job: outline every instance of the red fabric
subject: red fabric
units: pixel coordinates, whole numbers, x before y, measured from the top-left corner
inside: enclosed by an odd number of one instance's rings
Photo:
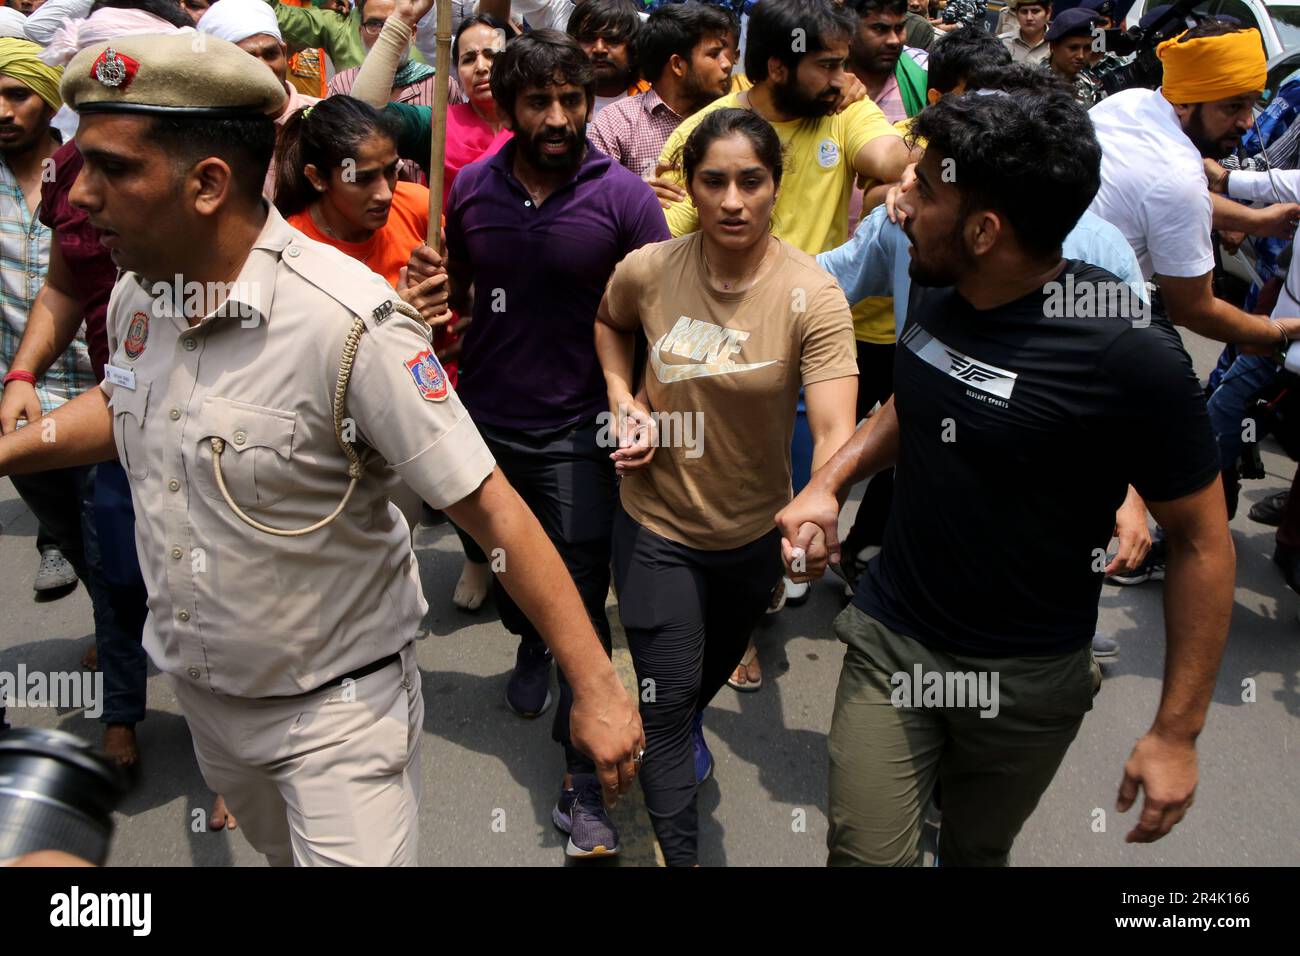
[[[109,297],[118,274],[108,251],[99,242],[100,233],[90,223],[86,213],[70,204],[69,193],[82,167],[82,158],[74,143],[70,141],[54,153],[54,175],[42,182],[41,203],[37,218],[50,229],[72,277],[72,293],[82,308],[86,326],[86,340],[95,376],[102,380],[109,356],[106,332],[106,315]]]

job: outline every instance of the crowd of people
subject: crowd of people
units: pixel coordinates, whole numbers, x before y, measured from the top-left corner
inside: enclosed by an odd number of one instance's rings
[[[211,824],[238,823],[272,865],[416,863],[423,705],[413,643],[427,608],[410,539],[417,524],[448,522],[465,556],[450,602],[468,614],[490,602],[518,643],[505,700],[522,719],[547,714],[564,763],[552,817],[572,858],[617,855],[621,840],[608,808],[638,780],[666,864],[699,864],[698,788],[714,770],[703,723],[722,688],[762,692],[756,631],[825,576],[848,602],[832,627],[846,649],[829,735],[828,845],[831,864],[913,865],[927,807],[942,808],[938,859],[952,865],[1002,865],[1073,741],[1119,645],[1096,628],[1102,585],[1165,581],[1167,666],[1156,718],[1125,763],[1119,807],[1142,806],[1129,841],[1159,840],[1189,811],[1197,784],[1196,751],[1228,632],[1235,567],[1231,535],[1245,410],[1277,378],[1300,321],[1287,270],[1300,199],[1291,133],[1300,86],[1285,84],[1254,127],[1267,72],[1259,33],[1225,18],[1145,15],[1162,33],[1123,57],[1103,42],[1126,25],[1115,0],[1010,0],[1000,26],[951,18],[908,0],[761,0],[641,4],[631,0],[454,1],[448,108],[437,116],[434,0],[49,0],[0,9],[0,465],[38,521],[36,591],[56,596],[84,582],[93,606],[96,649],[85,662],[105,674],[104,751],[124,767],[138,763],[148,659],[169,676],[216,804]],[[1237,304],[1217,295],[1215,237],[1259,239],[1260,285]],[[1300,495],[1271,502],[1286,583],[1300,590]],[[611,666],[610,587],[642,692],[630,699]],[[1197,379],[1177,327],[1226,344],[1208,386]],[[1116,89],[1102,77],[1142,55],[1159,60],[1160,87]],[[898,694],[914,673],[971,695]],[[840,512],[866,482],[841,539]]]

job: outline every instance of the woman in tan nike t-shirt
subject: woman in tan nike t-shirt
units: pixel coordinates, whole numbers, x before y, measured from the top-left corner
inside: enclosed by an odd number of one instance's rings
[[[648,745],[640,778],[657,836],[669,866],[697,863],[696,787],[713,769],[702,731],[702,711],[737,665],[782,573],[780,538],[772,519],[791,498],[791,440],[801,386],[814,439],[814,469],[824,463],[854,431],[857,364],[850,309],[841,290],[810,256],[770,234],[772,212],[782,173],[781,145],[773,127],[751,110],[723,109],[703,120],[683,146],[681,168],[700,217],[700,232],[635,250],[616,267],[597,314],[596,343],[609,394],[611,456],[622,479],[613,535],[613,566],[621,616],[643,694],[641,712]],[[641,395],[632,395],[634,339],[640,329],[650,344]]]

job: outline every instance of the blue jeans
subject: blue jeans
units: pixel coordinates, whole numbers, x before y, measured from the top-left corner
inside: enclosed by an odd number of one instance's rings
[[[1222,471],[1231,469],[1241,454],[1243,422],[1250,399],[1277,378],[1279,371],[1277,364],[1266,356],[1238,355],[1219,379],[1218,384],[1207,402],[1207,410],[1219,444]]]
[[[97,464],[87,485],[82,514],[85,557],[89,572],[89,587],[94,613],[98,666],[105,682],[102,722],[112,724],[133,724],[145,719],[148,658],[142,646],[143,629],[147,615],[147,594],[135,549],[134,514],[126,474],[116,461]]]
[[[147,659],[141,641],[147,610],[147,595],[135,551],[134,514],[125,472],[117,462],[107,462],[94,466],[80,466],[14,478],[14,484],[52,544],[59,547],[86,586],[92,603],[99,668],[105,682],[101,722],[133,724],[145,718]],[[0,730],[4,730],[4,711],[0,708]]]

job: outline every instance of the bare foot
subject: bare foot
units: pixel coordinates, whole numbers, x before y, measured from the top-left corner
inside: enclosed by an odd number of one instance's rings
[[[487,595],[492,576],[488,563],[477,563],[466,559],[461,574],[454,591],[452,599],[454,605],[462,610],[475,611],[482,605]]]
[[[92,671],[97,670],[97,645],[92,642],[88,649],[81,658],[81,668]]]
[[[234,830],[238,826],[236,818],[227,808],[223,796],[218,794],[215,799],[209,819],[209,829],[213,831],[224,829]]]
[[[128,724],[108,724],[104,733],[103,748],[107,755],[121,767],[126,768],[135,766],[139,760],[139,756],[134,725]]]

